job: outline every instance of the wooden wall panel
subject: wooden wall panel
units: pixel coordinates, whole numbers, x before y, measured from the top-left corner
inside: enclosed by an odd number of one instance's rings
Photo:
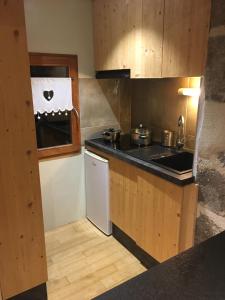
[[[198,76],[203,75],[206,57],[208,36],[210,17],[211,0],[165,0],[164,35],[163,54],[162,77],[185,77]]]
[[[1,43],[0,52],[0,100],[1,104],[0,135],[1,144],[0,149],[0,182],[1,186],[0,193],[0,279],[3,296],[3,298],[8,298],[13,296],[40,284],[47,280],[47,273],[43,223],[41,199],[38,164],[37,156],[31,91],[29,69],[29,63],[27,50],[25,26],[23,0],[0,0],[0,39]]]

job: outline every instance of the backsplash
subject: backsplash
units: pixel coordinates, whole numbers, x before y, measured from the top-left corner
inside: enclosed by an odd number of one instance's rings
[[[185,121],[185,147],[194,150],[195,144],[196,125],[198,106],[198,99],[195,98],[178,95],[178,89],[184,87],[198,87],[200,79],[198,78],[168,78],[163,79],[152,79],[132,80],[131,125],[132,127],[136,127],[141,123],[153,130],[153,141],[160,141],[161,135],[161,131],[164,129],[168,129],[173,131],[177,131],[177,124],[179,116],[183,114]]]
[[[79,79],[79,96],[80,100],[81,122],[81,133],[82,145],[84,140],[98,136],[102,130],[110,127],[119,128],[125,133],[130,132],[131,111],[130,88],[130,81],[125,79],[120,80],[110,79],[104,79],[100,80],[83,78],[84,79]]]
[[[160,141],[161,133],[162,129],[168,129],[173,131],[177,131],[177,124],[179,116],[182,114],[185,120],[185,147],[194,150],[195,146],[196,123],[198,107],[198,99],[184,96],[178,95],[178,89],[182,87],[194,87],[199,86],[199,78],[182,78],[160,79],[142,79],[132,80],[122,79],[118,80],[112,79],[104,79],[100,80],[84,78],[79,80],[79,90],[81,117],[81,135],[83,144],[84,140],[99,136],[99,132],[110,127],[121,128],[124,133],[128,133],[130,129],[137,126],[141,123],[153,130],[153,141]]]

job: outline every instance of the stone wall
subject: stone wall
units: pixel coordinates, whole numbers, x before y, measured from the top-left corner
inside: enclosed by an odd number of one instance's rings
[[[199,142],[196,149],[198,153],[197,172],[197,180],[199,184],[199,200],[198,215],[196,229],[196,243],[200,242],[224,230],[225,230],[225,0],[212,0],[211,25],[208,46],[208,55],[204,83],[205,96],[202,100],[199,118],[200,123],[198,129]]]

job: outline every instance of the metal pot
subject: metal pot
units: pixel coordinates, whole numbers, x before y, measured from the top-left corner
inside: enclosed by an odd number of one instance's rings
[[[119,130],[112,128],[108,128],[110,129],[106,129],[102,134],[103,137],[105,141],[110,141],[108,142],[114,143],[119,141],[120,137],[121,130]]]
[[[169,130],[163,130],[161,134],[161,142],[162,146],[167,147],[174,147],[175,145],[175,143],[174,132]]]
[[[152,138],[152,131],[147,128],[142,126],[144,125],[140,124],[139,127],[131,130],[131,137],[134,144],[141,146],[147,146],[151,144]]]

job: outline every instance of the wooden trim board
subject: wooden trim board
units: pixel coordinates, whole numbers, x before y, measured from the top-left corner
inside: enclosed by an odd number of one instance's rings
[[[38,286],[28,290],[22,293],[12,297],[6,300],[46,300],[48,299],[47,292],[47,288],[45,283]]]
[[[1,187],[0,192],[0,281],[3,299],[7,299],[43,283],[47,281],[47,271],[42,207],[40,185],[38,164],[35,135],[35,127],[33,114],[31,89],[29,67],[29,60],[27,48],[25,24],[24,8],[22,0],[0,0],[0,40],[2,41],[0,49],[0,95],[1,103],[0,136],[1,143],[0,152],[0,183]]]
[[[194,245],[195,227],[196,223],[197,211],[198,189],[198,185],[196,184],[189,184],[191,185],[184,186],[183,193],[182,209],[181,216],[182,214],[180,233],[180,243],[179,248],[180,252],[181,252],[188,249]]]

